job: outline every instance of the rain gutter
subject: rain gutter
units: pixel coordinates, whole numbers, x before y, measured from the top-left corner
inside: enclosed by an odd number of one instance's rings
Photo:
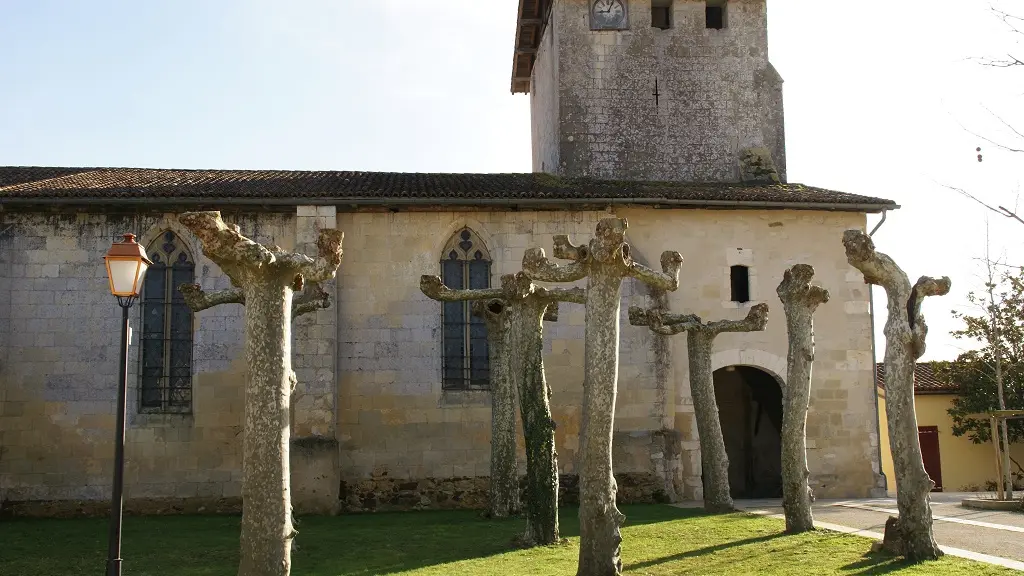
[[[446,206],[503,206],[508,207],[574,205],[645,205],[705,208],[725,208],[823,210],[876,213],[899,208],[896,204],[813,202],[710,200],[647,198],[620,198],[518,199],[490,198],[471,199],[451,198],[335,198],[328,197],[306,198],[203,198],[199,197],[177,198],[158,197],[116,198],[83,197],[47,198],[13,197],[0,199],[0,206],[53,205],[67,206],[82,205],[94,206],[157,205],[306,206],[350,206],[354,207],[425,206],[435,205]]]

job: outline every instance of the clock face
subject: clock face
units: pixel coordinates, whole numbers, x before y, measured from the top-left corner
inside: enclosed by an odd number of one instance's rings
[[[592,0],[591,11],[591,28],[595,30],[608,29],[616,30],[627,28],[627,0]]]

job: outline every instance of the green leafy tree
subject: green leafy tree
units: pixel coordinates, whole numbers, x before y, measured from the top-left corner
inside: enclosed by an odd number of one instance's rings
[[[959,393],[948,412],[954,421],[953,434],[957,436],[968,436],[975,444],[991,441],[991,424],[987,418],[973,418],[969,416],[999,409],[997,371],[1001,375],[1005,409],[1024,410],[1024,269],[1017,269],[1004,275],[998,285],[990,281],[984,294],[968,293],[968,301],[983,310],[983,314],[975,315],[953,312],[953,316],[963,321],[965,327],[951,333],[955,338],[980,343],[980,348],[961,353],[955,361],[936,363],[937,376],[959,386]],[[1009,420],[1007,430],[1010,444],[1024,440],[1024,420]]]

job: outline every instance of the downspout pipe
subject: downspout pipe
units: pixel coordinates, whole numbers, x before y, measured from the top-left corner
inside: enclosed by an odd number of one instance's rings
[[[873,378],[872,382],[874,403],[875,405],[876,429],[878,438],[876,450],[879,469],[879,473],[883,479],[883,488],[888,496],[888,480],[885,474],[882,461],[882,441],[880,433],[880,419],[878,385],[878,375],[876,355],[877,354],[875,328],[875,311],[873,301],[873,285],[868,284],[869,292],[869,311],[871,330],[871,356]],[[872,237],[886,221],[888,210],[883,210],[881,219],[871,231],[868,235]]]

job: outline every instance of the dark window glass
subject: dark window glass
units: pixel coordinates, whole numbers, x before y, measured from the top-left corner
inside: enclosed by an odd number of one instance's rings
[[[744,303],[750,301],[749,270],[746,266],[737,265],[731,267],[730,273],[731,285],[731,300],[737,302]]]
[[[706,6],[706,28],[711,29],[723,29],[725,26],[725,5],[719,5],[717,6]]]
[[[153,262],[146,274],[142,296],[142,323],[139,392],[139,406],[141,412],[166,412],[189,413],[192,406],[192,370],[193,314],[186,304],[178,288],[182,284],[194,283],[195,265],[182,241],[172,232],[166,232],[146,250]]]
[[[447,302],[442,305],[443,320],[442,341],[442,367],[443,389],[450,390],[489,389],[489,363],[486,325],[483,319],[471,315],[471,302]],[[468,228],[455,233],[442,253],[441,267],[442,282],[451,289],[478,289],[490,287],[490,260],[484,245]]]
[[[670,28],[671,24],[670,20],[671,16],[671,6],[660,6],[654,5],[652,8],[652,27],[653,27],[665,30]]]

